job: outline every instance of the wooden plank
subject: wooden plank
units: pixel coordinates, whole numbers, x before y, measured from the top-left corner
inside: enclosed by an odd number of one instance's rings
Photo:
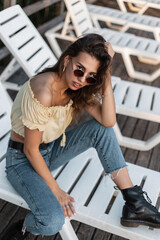
[[[16,4],[16,0],[4,0],[3,7],[4,5],[4,9]]]
[[[41,10],[54,4],[60,2],[60,0],[43,0],[39,1],[35,3],[29,5],[23,8],[23,9],[28,16],[29,16]]]

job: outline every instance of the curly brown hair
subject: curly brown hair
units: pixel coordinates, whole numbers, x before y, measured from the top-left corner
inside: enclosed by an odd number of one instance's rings
[[[67,89],[66,92],[69,97],[73,100],[73,105],[75,112],[79,112],[84,106],[94,104],[93,97],[97,95],[100,91],[102,87],[102,86],[106,80],[107,74],[107,68],[108,70],[111,64],[111,58],[107,51],[105,49],[105,43],[106,43],[105,39],[101,36],[97,34],[88,34],[82,37],[81,37],[69,46],[62,54],[55,65],[53,67],[45,69],[41,73],[47,72],[49,71],[56,72],[60,78],[62,76],[64,65],[64,60],[66,56],[72,57],[76,57],[77,56],[82,52],[88,53],[90,55],[98,60],[100,64],[96,75],[96,84],[92,85],[88,85],[75,91],[71,89]]]

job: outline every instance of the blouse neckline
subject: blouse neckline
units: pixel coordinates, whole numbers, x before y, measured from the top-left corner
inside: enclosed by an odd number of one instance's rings
[[[66,105],[62,106],[63,105],[57,106],[53,106],[49,107],[45,106],[42,104],[40,102],[34,95],[34,93],[31,87],[30,80],[32,79],[29,79],[28,83],[28,87],[32,97],[35,102],[37,102],[37,104],[39,104],[42,108],[47,109],[63,108],[67,108],[71,106],[73,104],[73,100],[71,98],[70,100]]]

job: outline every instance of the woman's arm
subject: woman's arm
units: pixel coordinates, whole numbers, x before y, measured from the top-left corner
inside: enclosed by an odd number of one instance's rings
[[[116,119],[115,102],[113,92],[111,81],[110,65],[109,68],[106,71],[106,80],[102,88],[102,104],[99,103],[99,101],[96,101],[94,106],[86,106],[85,110],[98,121],[103,125],[107,127],[111,127],[115,125]],[[110,64],[111,66],[113,55],[114,57],[114,52],[110,44],[106,44],[106,50],[111,57],[111,62]]]
[[[53,193],[59,188],[58,185],[53,177],[46,164],[39,150],[39,146],[41,142],[43,132],[41,132],[37,129],[33,130],[28,129],[30,128],[25,127],[25,131],[24,148],[24,152],[31,164],[34,169],[44,180],[50,188],[51,189]]]
[[[42,132],[39,132],[39,129],[31,130],[26,127],[25,128],[25,133],[24,148],[24,152],[35,171],[40,175],[47,184],[51,190],[52,192],[56,197],[63,209],[65,217],[72,217],[70,216],[76,212],[72,203],[74,200],[71,196],[62,190],[61,190],[56,181],[52,175],[39,150],[39,145],[41,142],[42,136]],[[66,205],[70,207],[66,209]]]

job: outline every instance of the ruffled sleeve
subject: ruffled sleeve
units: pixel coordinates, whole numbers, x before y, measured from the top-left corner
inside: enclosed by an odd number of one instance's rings
[[[22,114],[21,119],[23,124],[27,127],[32,130],[34,129],[38,129],[40,131],[44,131],[52,113],[53,109],[51,109],[42,105],[34,96],[34,95],[30,86],[30,82],[28,82],[28,86],[25,91],[22,99],[21,106],[21,110]]]

